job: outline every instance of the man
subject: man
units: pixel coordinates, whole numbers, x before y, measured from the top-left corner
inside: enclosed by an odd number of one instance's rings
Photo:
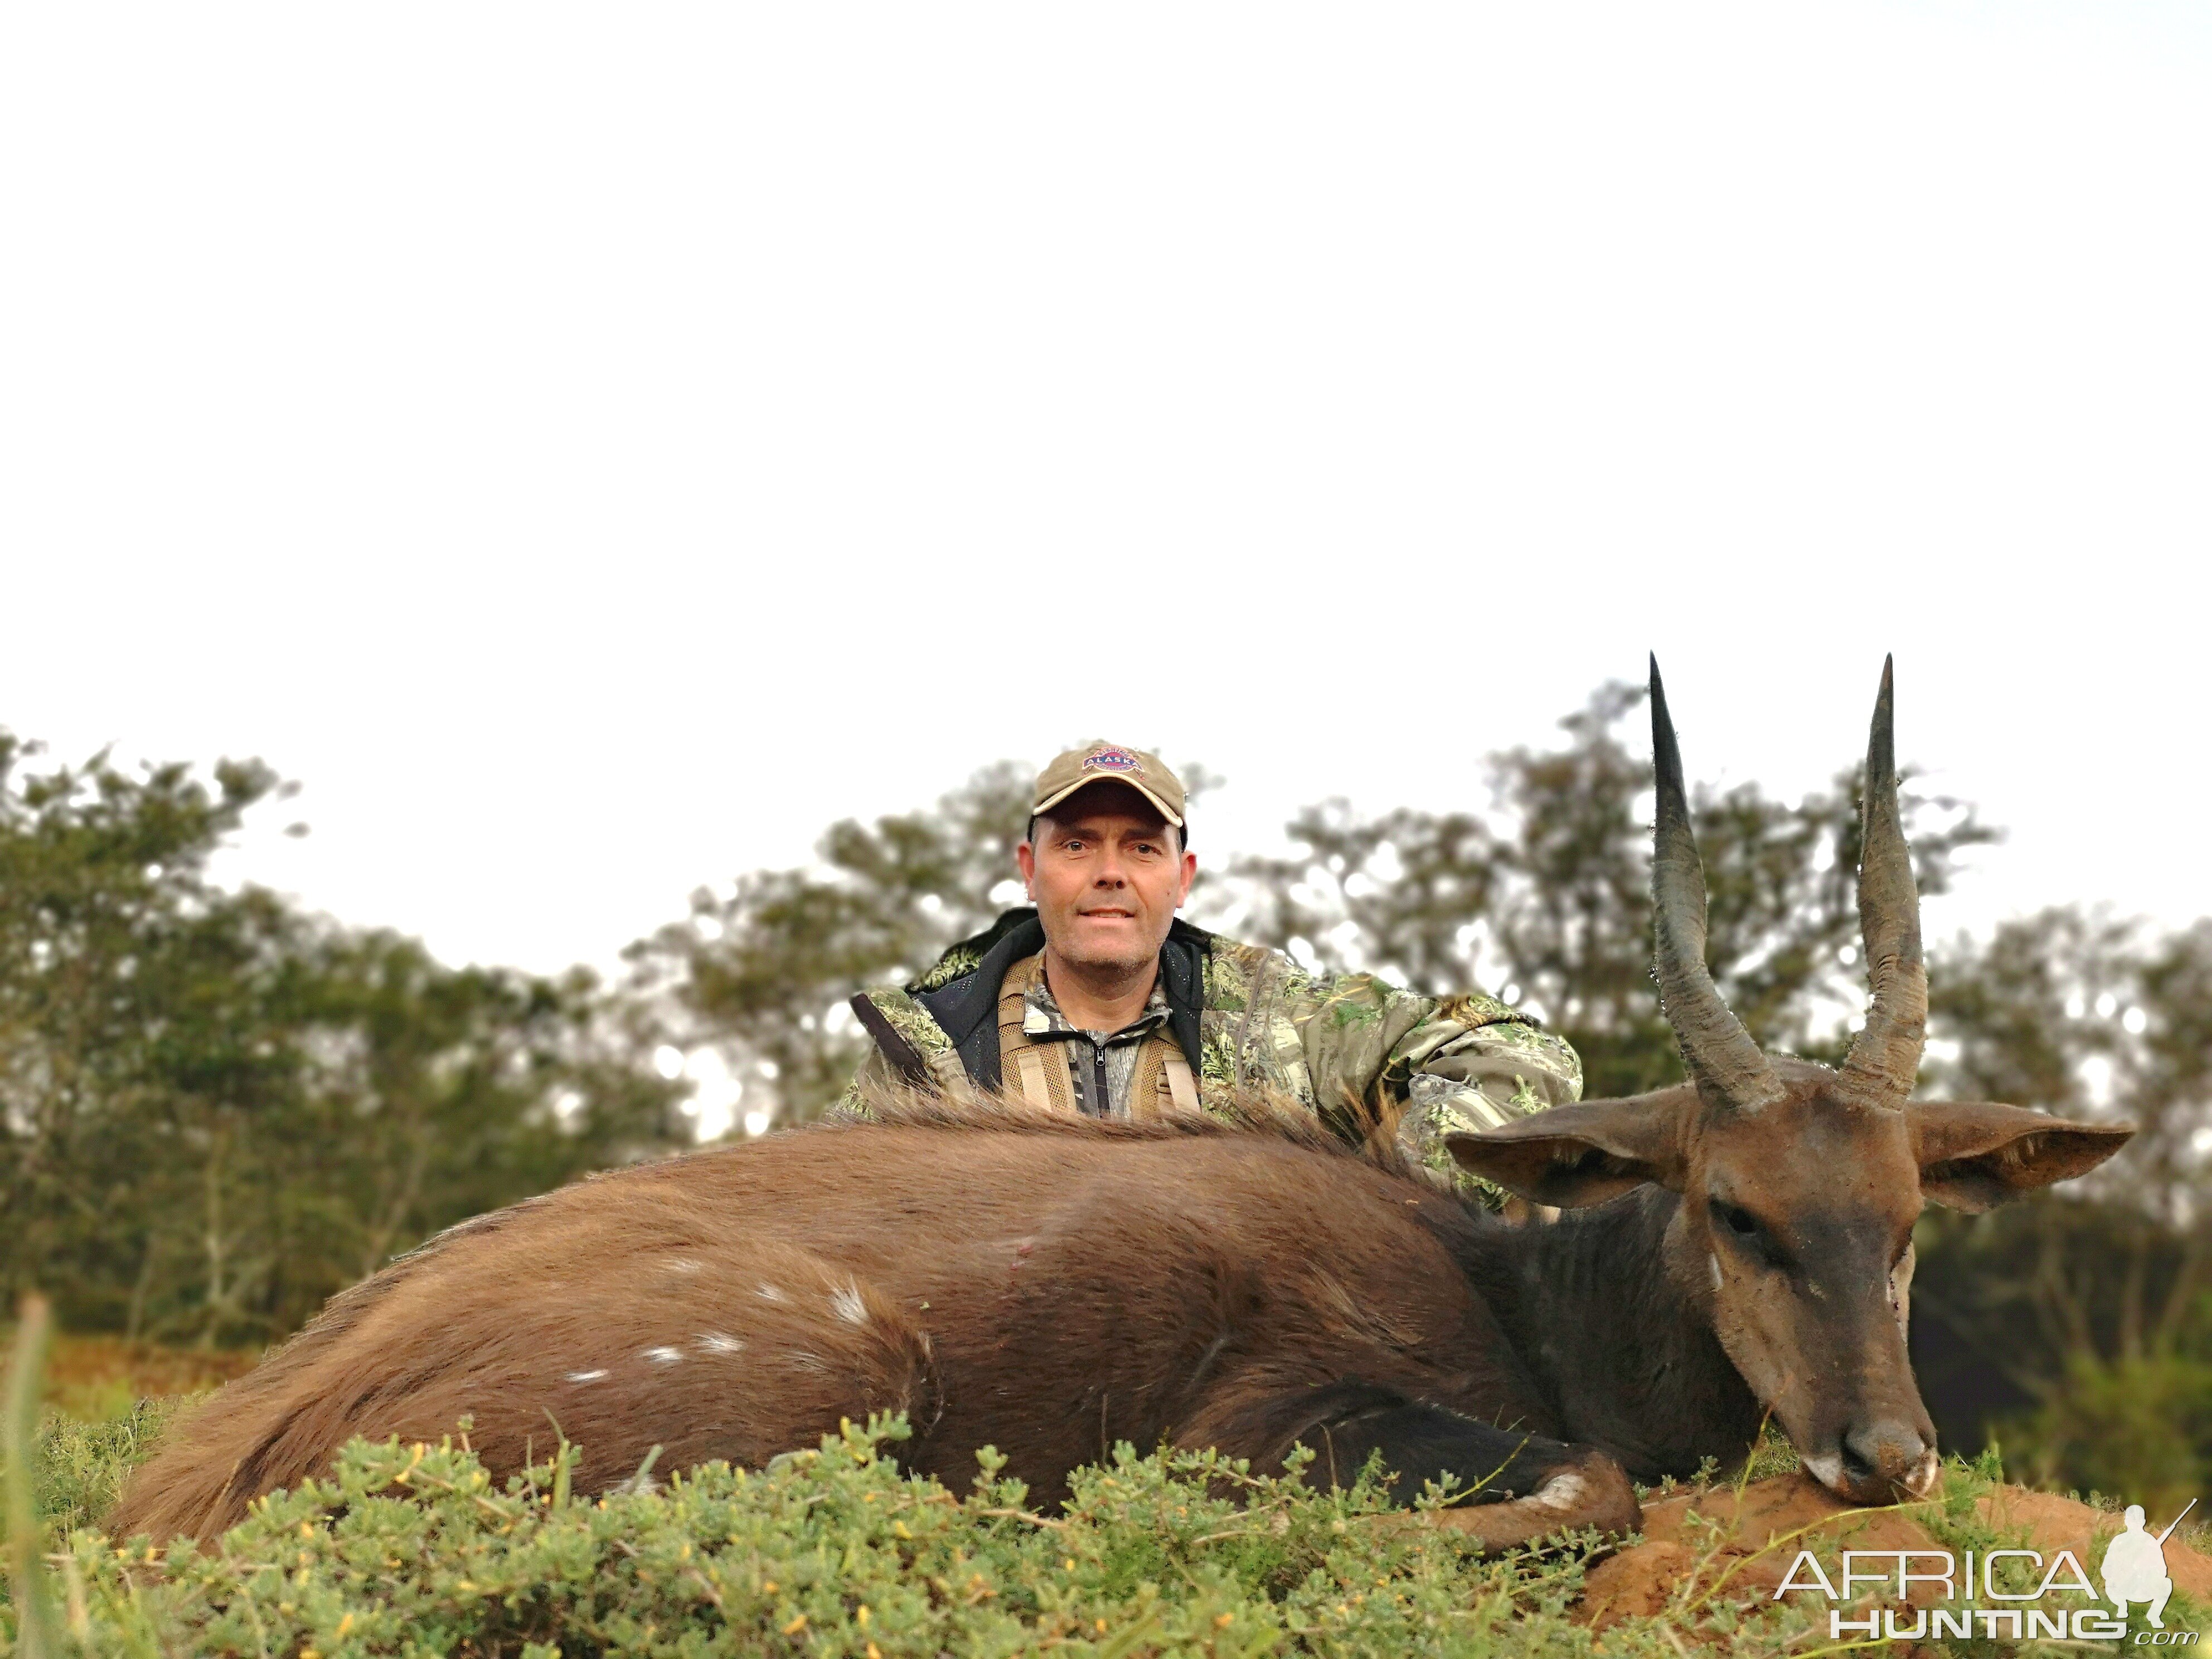
[[[876,1045],[843,1103],[854,1113],[868,1085],[897,1078],[1001,1089],[1044,1108],[1117,1118],[1219,1107],[1239,1088],[1286,1097],[1347,1135],[1357,1132],[1352,1102],[1401,1106],[1401,1140],[1416,1161],[1449,1181],[1462,1179],[1443,1145],[1444,1135],[1578,1099],[1582,1069],[1571,1047],[1506,1004],[1474,994],[1431,998],[1394,988],[1365,974],[1318,980],[1279,952],[1227,939],[1176,919],[1197,869],[1188,843],[1183,786],[1154,755],[1103,742],[1061,754],[1037,777],[1027,836],[1016,857],[1033,909],[1011,910],[908,985],[870,988],[851,1003]]]

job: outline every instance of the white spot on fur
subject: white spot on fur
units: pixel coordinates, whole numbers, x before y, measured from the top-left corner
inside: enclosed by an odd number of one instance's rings
[[[848,1323],[857,1325],[865,1323],[868,1316],[866,1306],[856,1284],[848,1280],[847,1285],[835,1292],[830,1299],[832,1309],[837,1317]]]
[[[774,1304],[783,1304],[788,1300],[787,1295],[781,1288],[763,1281],[758,1287],[757,1293],[762,1299]]]
[[[1586,1492],[1586,1485],[1580,1475],[1571,1472],[1559,1474],[1548,1480],[1534,1496],[1534,1501],[1547,1509],[1562,1512],[1569,1511],[1579,1506]]]
[[[741,1352],[744,1346],[742,1340],[720,1332],[707,1332],[700,1334],[696,1345],[701,1352],[714,1354],[728,1354]]]
[[[1709,1264],[1712,1285],[1717,1290],[1722,1287],[1723,1282],[1722,1270],[1716,1254],[1709,1252]]]
[[[696,1259],[678,1257],[669,1260],[665,1265],[668,1271],[686,1274],[696,1273],[702,1270],[703,1264]]]
[[[642,1350],[641,1357],[654,1364],[667,1365],[678,1363],[682,1358],[680,1351],[674,1346],[659,1346]]]
[[[1842,1460],[1839,1453],[1830,1452],[1814,1455],[1801,1455],[1801,1461],[1808,1470],[1826,1486],[1841,1495],[1844,1495],[1842,1481]]]
[[[604,1379],[609,1374],[605,1369],[594,1369],[568,1373],[566,1380],[574,1383],[585,1383]]]

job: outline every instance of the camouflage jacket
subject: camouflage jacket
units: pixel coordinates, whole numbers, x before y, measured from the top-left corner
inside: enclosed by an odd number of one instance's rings
[[[1577,1100],[1583,1082],[1579,1060],[1570,1045],[1506,1004],[1475,993],[1430,998],[1392,987],[1366,973],[1323,979],[1307,974],[1283,953],[1218,936],[1176,920],[1161,954],[1170,1029],[1198,1080],[1201,1108],[1220,1109],[1237,1091],[1261,1090],[1293,1099],[1346,1135],[1357,1133],[1351,1100],[1402,1108],[1399,1135],[1408,1154],[1437,1176],[1494,1200],[1498,1194],[1462,1176],[1443,1146],[1443,1136]],[[951,947],[930,970],[909,984],[872,987],[852,999],[852,1008],[877,1044],[840,1106],[841,1115],[858,1114],[866,1085],[897,1077],[1001,1086],[996,1000],[1007,967],[1042,948],[1042,931],[1032,908],[1008,910],[986,932]]]

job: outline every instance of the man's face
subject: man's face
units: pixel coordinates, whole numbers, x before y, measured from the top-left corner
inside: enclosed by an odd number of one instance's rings
[[[1020,871],[1054,954],[1072,964],[1134,969],[1157,957],[1195,874],[1195,857],[1181,851],[1180,837],[1141,795],[1123,786],[1103,782],[1087,787],[1035,821],[1035,843],[1024,842],[1016,853]]]

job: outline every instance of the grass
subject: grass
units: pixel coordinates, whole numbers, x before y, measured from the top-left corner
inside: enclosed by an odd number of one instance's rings
[[[565,1446],[525,1476],[495,1483],[459,1437],[436,1446],[353,1443],[330,1478],[268,1499],[210,1552],[106,1540],[91,1528],[179,1402],[153,1401],[87,1421],[52,1409],[10,1431],[6,1474],[33,1513],[14,1599],[0,1605],[0,1652],[250,1656],[306,1659],[437,1653],[546,1659],[556,1654],[906,1656],[1431,1655],[1810,1656],[1831,1651],[1825,1604],[1773,1604],[1692,1572],[1664,1611],[1593,1634],[1573,1619],[1595,1540],[1483,1561],[1459,1533],[1387,1518],[1385,1491],[1370,1479],[1347,1493],[1316,1493],[1293,1479],[1259,1477],[1212,1454],[1117,1452],[1111,1464],[1081,1472],[1066,1511],[1039,1516],[987,1453],[970,1488],[957,1492],[896,1467],[902,1422],[854,1426],[757,1472],[716,1465],[672,1475],[663,1491],[604,1498],[571,1489],[574,1450]],[[2010,1543],[1981,1525],[1973,1505],[1999,1474],[1992,1459],[1950,1466],[1943,1499],[1916,1509],[1929,1531],[1955,1549]],[[1770,1436],[1746,1477],[1789,1467],[1787,1443]],[[24,1572],[40,1589],[46,1627],[32,1630]],[[1959,1652],[2033,1651],[2037,1644],[1976,1643]],[[1718,1528],[1697,1544],[1710,1563],[1729,1542]],[[2177,1597],[2169,1626],[2198,1624]]]
[[[1320,1495],[1293,1480],[1256,1477],[1212,1454],[1138,1455],[1130,1449],[1080,1476],[1066,1513],[1040,1516],[988,1455],[964,1494],[902,1473],[894,1462],[902,1422],[855,1426],[757,1473],[715,1465],[675,1476],[661,1492],[596,1497],[570,1489],[573,1448],[501,1486],[459,1439],[434,1447],[354,1443],[331,1478],[266,1500],[210,1553],[75,1533],[52,1570],[70,1642],[94,1652],[301,1655],[576,1653],[904,1655],[965,1654],[1528,1654],[1591,1650],[1565,1615],[1582,1582],[1586,1545],[1492,1562],[1474,1558],[1462,1534],[1374,1522],[1385,1496],[1375,1485]]]

